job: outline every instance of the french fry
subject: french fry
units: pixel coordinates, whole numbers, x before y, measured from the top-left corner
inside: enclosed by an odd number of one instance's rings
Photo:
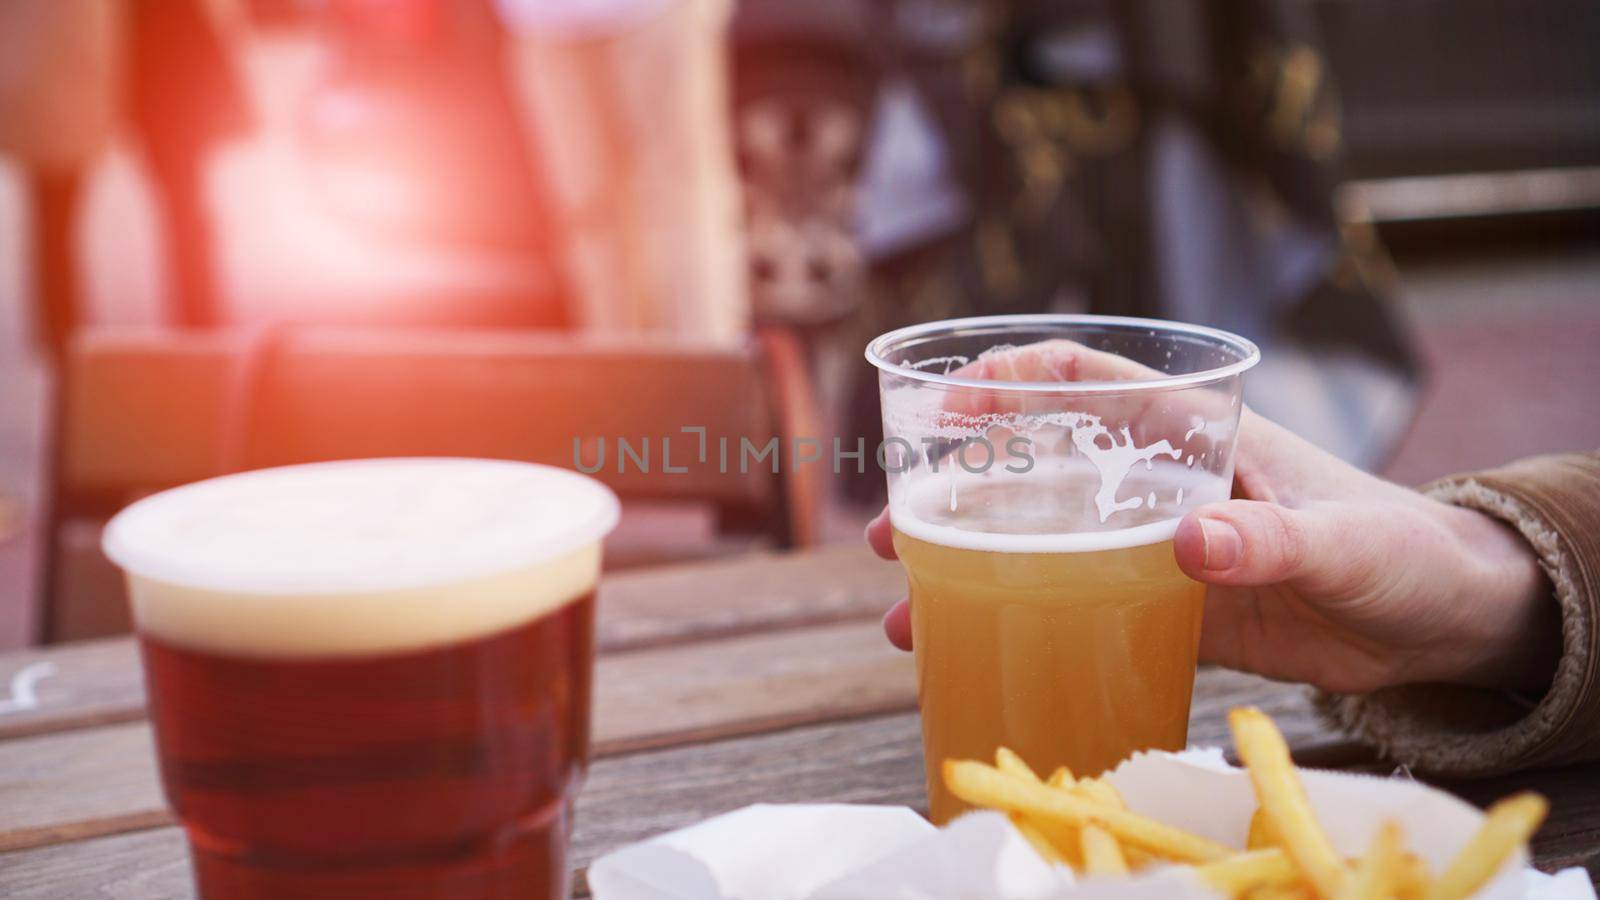
[[[1266,887],[1289,887],[1300,883],[1302,877],[1297,867],[1281,848],[1269,848],[1236,854],[1225,859],[1196,867],[1196,874],[1207,884],[1217,891],[1230,896],[1238,896]]]
[[[999,771],[1037,783],[1042,783],[1036,774],[1018,754],[1006,747],[1001,747],[996,750],[995,757],[995,766]]]
[[[1406,852],[1401,855],[1396,895],[1399,900],[1420,900],[1431,885],[1432,877],[1430,868],[1425,860],[1411,852]]]
[[[1309,886],[1302,884],[1287,886],[1267,886],[1253,890],[1245,895],[1246,900],[1314,900],[1315,895]]]
[[[1234,852],[1228,847],[1155,820],[1124,810],[1105,807],[1074,793],[1027,782],[975,761],[946,760],[943,766],[943,778],[953,794],[970,803],[981,806],[1019,812],[1080,827],[1089,824],[1098,824],[1122,842],[1143,848],[1165,858],[1191,863],[1208,862],[1225,858]]]
[[[1085,867],[1077,829],[1054,821],[1038,820],[1017,812],[1009,812],[1008,817],[1012,823],[1046,860],[1063,864],[1080,871]],[[1013,751],[1005,747],[996,749],[996,769],[1029,782],[1037,784],[1042,783],[1035,772]]]
[[[1246,849],[1251,850],[1262,849],[1282,845],[1272,827],[1271,822],[1262,808],[1258,807],[1250,819],[1246,843]]]
[[[1047,836],[1025,816],[1014,813],[1008,816],[1017,830],[1034,848],[1045,861],[1067,865],[1072,865],[1057,849]]]
[[[1034,817],[1027,820],[1034,830],[1050,842],[1061,862],[1076,871],[1083,871],[1085,866],[1078,835],[1079,830],[1062,822]]]
[[[1054,853],[1045,858],[1064,862],[1091,875],[1124,875],[1128,873],[1132,854],[1126,854],[1112,835],[1095,825],[1076,829],[1058,823],[1040,824],[1019,813],[1011,813],[1011,819],[1030,841],[1037,838],[1051,844]],[[1118,809],[1126,808],[1119,793],[1108,783],[1093,778],[1073,781],[1070,770],[1060,766],[1052,776],[1053,786],[1074,790],[1091,800]],[[1041,783],[1036,774],[1018,754],[1006,747],[996,749],[995,768],[1003,773],[1035,783]],[[1148,854],[1139,853],[1136,848],[1128,848],[1141,857],[1142,864],[1149,861]],[[1070,846],[1078,848],[1078,854],[1071,854]]]
[[[1120,794],[1113,785],[1103,779],[1085,778],[1074,780],[1069,769],[1060,766],[1050,778],[1050,786],[1075,792],[1089,800],[1114,809],[1126,810],[1127,806]],[[1157,859],[1147,851],[1136,846],[1117,846],[1123,871],[1142,868]],[[1091,842],[1098,846],[1104,846],[1105,838],[1116,844],[1115,838],[1107,833],[1103,837],[1080,837],[1079,844],[1084,852],[1084,868],[1091,869],[1095,862],[1087,857]],[[1109,855],[1102,852],[1101,860],[1114,867],[1116,863],[1109,861]]]
[[[1077,782],[1078,791],[1090,799],[1116,809],[1126,810],[1127,806],[1121,795],[1113,785],[1103,779],[1084,778]],[[1134,845],[1122,848],[1123,855],[1129,868],[1137,870],[1157,860],[1147,851]]]
[[[1314,816],[1282,735],[1270,718],[1256,708],[1238,708],[1230,712],[1229,721],[1238,754],[1248,770],[1259,802],[1288,854],[1320,897],[1333,898],[1340,894],[1349,876],[1345,863],[1334,849]]]
[[[1081,828],[1079,834],[1085,874],[1092,876],[1126,876],[1129,871],[1129,866],[1116,839],[1107,831],[1097,824],[1087,824]]]
[[[1492,805],[1483,824],[1437,880],[1425,860],[1406,850],[1400,825],[1386,820],[1362,857],[1346,860],[1335,851],[1315,816],[1282,734],[1269,717],[1250,707],[1230,711],[1229,723],[1259,805],[1250,819],[1244,853],[1130,810],[1113,784],[1100,778],[1076,778],[1063,766],[1044,780],[1010,748],[998,748],[993,766],[974,761],[945,760],[941,772],[951,792],[970,804],[1003,812],[1044,859],[1092,876],[1121,877],[1155,860],[1187,863],[1204,884],[1234,900],[1463,900],[1486,884],[1510,855],[1530,838],[1548,814],[1548,803],[1539,795],[1525,792]]]
[[[1124,810],[1128,808],[1121,795],[1114,786],[1101,779],[1083,778],[1076,783],[1078,792],[1092,801],[1111,808]]]
[[[1538,794],[1525,792],[1499,801],[1490,807],[1484,823],[1423,895],[1428,900],[1453,900],[1470,896],[1488,881],[1517,847],[1525,844],[1548,814],[1548,802]]]
[[[1402,873],[1403,857],[1403,834],[1398,824],[1391,820],[1386,822],[1379,828],[1367,853],[1360,861],[1340,896],[1340,900],[1390,900],[1397,892]]]

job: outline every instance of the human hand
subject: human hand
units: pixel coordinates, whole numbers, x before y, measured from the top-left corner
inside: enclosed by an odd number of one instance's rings
[[[1441,503],[1361,471],[1247,409],[1242,414],[1236,448],[1233,499],[1194,510],[1180,522],[1174,540],[1176,562],[1187,575],[1208,585],[1200,660],[1275,678],[1304,682],[1335,693],[1359,693],[1393,685],[1433,681],[1536,691],[1547,686],[1559,655],[1559,618],[1550,588],[1531,549],[1513,529],[1476,511]],[[1063,342],[1048,342],[988,357],[981,377],[1038,381],[1041,371],[1080,381],[1103,355]],[[885,615],[884,626],[891,643],[911,649],[910,607],[902,600]],[[867,542],[884,559],[895,558],[887,509],[867,527]]]

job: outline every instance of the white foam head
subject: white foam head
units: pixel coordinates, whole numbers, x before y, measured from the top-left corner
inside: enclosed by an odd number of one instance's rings
[[[905,479],[891,491],[890,510],[893,527],[912,538],[955,548],[993,552],[1038,553],[1092,552],[1140,546],[1172,539],[1182,515],[1194,506],[1227,498],[1228,484],[1213,475],[1171,465],[1140,466],[1126,482],[1134,497],[1114,514],[1102,520],[1099,510],[1104,504],[1097,471],[1081,460],[1040,460],[1036,470],[1021,475],[997,468],[974,474],[947,463],[939,474],[925,470]]]
[[[952,548],[1001,553],[1077,553],[1103,551],[1142,546],[1172,539],[1180,519],[1169,519],[1126,528],[1094,532],[1026,534],[978,531],[968,528],[934,524],[911,516],[895,516],[891,513],[893,526],[910,537]]]
[[[553,467],[505,461],[436,458],[364,460],[267,469],[198,482],[143,499],[121,512],[107,525],[103,547],[128,574],[136,624],[144,632],[197,649],[264,655],[336,655],[413,649],[492,633],[545,614],[592,590],[598,578],[601,539],[616,523],[619,507],[612,492],[589,478]]]

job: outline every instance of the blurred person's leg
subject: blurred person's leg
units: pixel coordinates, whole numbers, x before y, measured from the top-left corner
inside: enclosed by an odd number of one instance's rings
[[[36,299],[33,325],[38,345],[51,360],[59,361],[72,331],[81,320],[83,304],[76,249],[75,228],[83,178],[78,170],[40,168],[31,173],[27,183],[32,223],[33,294]]]
[[[77,267],[75,227],[84,178],[111,140],[116,118],[121,36],[120,4],[105,2],[60,3],[55,0],[6,0],[0,8],[0,154],[13,161],[24,176],[24,201],[28,207],[34,302],[32,329],[35,339],[48,357],[58,359],[83,306]]]
[[[744,340],[749,328],[743,237],[737,221],[739,194],[728,117],[726,37],[732,6],[727,0],[669,0],[651,5],[649,15],[620,15],[620,7],[507,2],[500,4],[511,39],[511,69],[525,118],[535,136],[534,148],[554,190],[566,266],[576,298],[575,325],[596,332],[678,335],[726,343]]]
[[[140,141],[154,186],[165,234],[170,290],[169,314],[173,322],[188,327],[214,326],[220,318],[220,304],[215,275],[213,220],[207,207],[205,165],[211,150],[224,140],[248,130],[251,122],[248,100],[228,48],[204,4],[198,0],[142,0],[128,5],[128,116]]]
[[[147,154],[148,172],[155,188],[160,222],[164,231],[165,266],[169,288],[168,314],[172,323],[187,328],[215,327],[222,320],[221,301],[215,270],[214,223],[206,204],[205,154],[195,147],[193,153]]]

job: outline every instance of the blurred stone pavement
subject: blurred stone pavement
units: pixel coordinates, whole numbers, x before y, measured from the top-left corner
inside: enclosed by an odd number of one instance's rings
[[[1382,474],[1403,484],[1418,484],[1449,473],[1492,466],[1521,456],[1556,451],[1600,448],[1600,252],[1592,250],[1543,257],[1440,263],[1401,269],[1404,304],[1429,369],[1429,382],[1419,416]]]

